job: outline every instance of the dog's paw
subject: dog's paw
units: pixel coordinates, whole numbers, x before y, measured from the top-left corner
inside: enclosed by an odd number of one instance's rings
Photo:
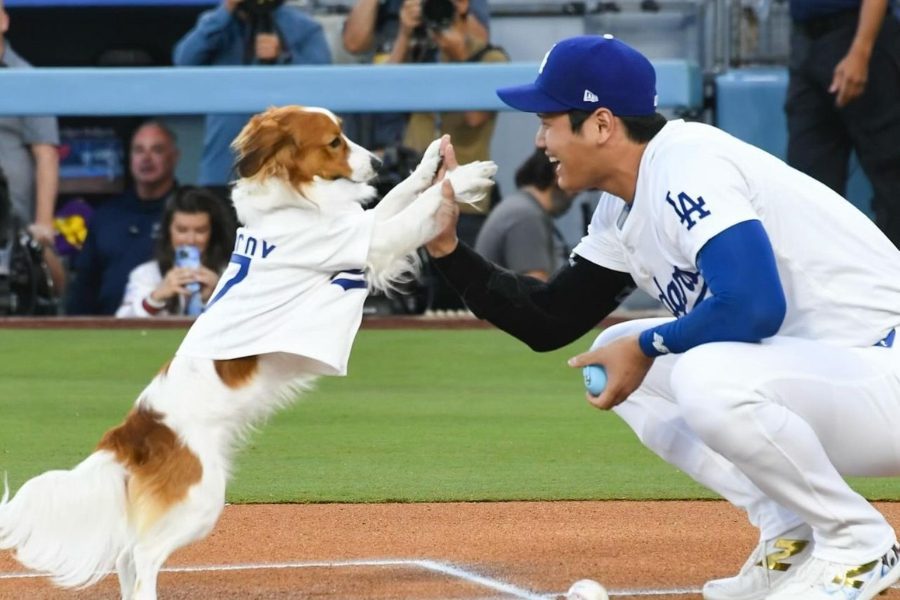
[[[462,165],[447,173],[453,187],[457,201],[463,203],[472,204],[486,197],[494,184],[493,177],[497,171],[497,165],[492,161],[475,161],[467,164]]]
[[[429,187],[432,183],[436,175],[441,163],[440,149],[441,143],[441,137],[430,143],[425,152],[419,164],[410,176],[409,181],[415,188],[415,193],[420,193]]]

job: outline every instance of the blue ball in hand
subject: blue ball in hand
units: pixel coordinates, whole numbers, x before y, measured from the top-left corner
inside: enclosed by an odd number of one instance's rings
[[[592,364],[584,367],[583,372],[584,383],[587,390],[592,396],[599,396],[605,388],[607,381],[607,376],[604,367],[596,364]]]

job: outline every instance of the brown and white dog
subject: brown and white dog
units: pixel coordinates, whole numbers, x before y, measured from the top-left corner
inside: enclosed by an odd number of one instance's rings
[[[48,471],[26,482],[10,501],[8,486],[0,503],[0,549],[14,549],[21,564],[51,576],[56,584],[67,587],[92,585],[115,566],[124,599],[155,600],[158,571],[174,550],[208,535],[224,507],[226,483],[234,451],[250,427],[292,400],[322,373],[341,374],[345,365],[316,351],[301,352],[290,349],[204,356],[204,328],[222,331],[252,348],[269,348],[266,337],[280,335],[293,344],[292,322],[275,322],[276,332],[245,325],[241,306],[230,310],[213,305],[193,325],[179,351],[142,392],[125,421],[105,434],[94,452],[71,470]],[[327,110],[292,106],[270,109],[252,118],[233,144],[238,156],[234,204],[245,231],[275,231],[285,222],[298,229],[341,221],[328,216],[361,213],[360,203],[375,195],[368,181],[374,177],[378,159],[342,134],[339,120]],[[295,282],[290,259],[271,276],[287,295],[302,280],[315,292],[339,294],[345,291],[362,294],[344,323],[334,325],[347,331],[346,353],[360,321],[366,288],[385,289],[414,266],[414,251],[437,233],[436,213],[442,201],[440,182],[432,184],[441,162],[439,139],[430,146],[418,168],[368,213],[360,274],[369,281],[357,291],[359,279],[336,279],[330,268],[307,265]],[[475,202],[489,191],[496,168],[490,161],[460,166],[448,172],[458,201]],[[213,298],[254,298],[255,291],[240,281],[241,263],[235,273],[225,272]],[[344,238],[327,233],[315,236],[320,246],[341,243]],[[318,248],[324,265],[343,248]],[[329,319],[331,314],[303,314],[309,323]],[[302,247],[286,256],[304,260]],[[306,302],[303,292],[294,302]],[[322,311],[336,304],[327,300]]]

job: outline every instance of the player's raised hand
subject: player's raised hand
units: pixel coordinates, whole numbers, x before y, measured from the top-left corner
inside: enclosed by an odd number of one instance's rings
[[[458,242],[456,228],[459,215],[459,209],[451,182],[445,178],[447,171],[459,167],[450,137],[445,135],[441,141],[441,150],[442,162],[434,181],[443,181],[441,188],[442,202],[436,216],[439,232],[434,238],[425,245],[427,252],[433,257],[438,258],[449,254],[456,249]]]
[[[653,358],[645,355],[640,347],[637,335],[615,339],[609,344],[571,358],[567,363],[574,368],[580,368],[592,364],[599,364],[605,368],[608,380],[605,388],[599,396],[585,395],[591,405],[603,410],[608,410],[624,401],[639,387],[653,363]]]

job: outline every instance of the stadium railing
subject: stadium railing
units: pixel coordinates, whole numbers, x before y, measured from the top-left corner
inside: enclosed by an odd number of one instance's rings
[[[344,65],[322,67],[292,66],[265,69],[242,67],[126,68],[43,68],[0,71],[0,115],[159,115],[256,112],[272,105],[293,104],[325,106],[336,112],[365,112],[433,110],[508,110],[495,94],[496,87],[533,81],[538,65],[529,63],[512,63],[499,65],[394,65],[390,66]],[[659,107],[680,110],[697,109],[702,103],[702,75],[696,63],[680,60],[655,60]]]

